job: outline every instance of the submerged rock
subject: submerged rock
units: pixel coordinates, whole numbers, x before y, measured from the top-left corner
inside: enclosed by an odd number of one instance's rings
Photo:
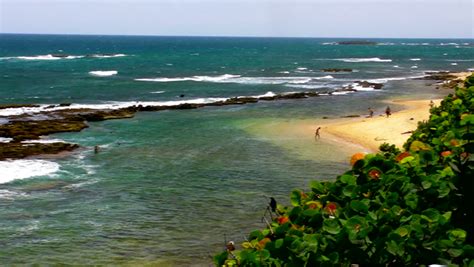
[[[354,70],[347,68],[325,68],[327,69],[322,69],[323,72],[351,72]]]
[[[61,142],[51,143],[30,143],[26,144],[18,143],[0,143],[0,160],[11,159],[19,159],[24,158],[30,156],[48,154],[55,154],[66,151],[71,151],[79,147],[77,144],[70,144]]]

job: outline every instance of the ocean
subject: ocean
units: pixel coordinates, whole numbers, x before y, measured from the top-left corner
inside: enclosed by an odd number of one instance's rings
[[[260,220],[271,196],[286,205],[292,188],[307,188],[309,182],[316,179],[333,179],[347,169],[349,155],[361,148],[331,143],[323,138],[315,143],[312,131],[304,138],[289,135],[277,127],[283,122],[310,121],[316,124],[324,118],[367,113],[367,107],[383,111],[387,100],[397,98],[437,98],[450,92],[432,85],[433,81],[415,79],[430,71],[463,71],[474,67],[474,40],[414,39],[375,39],[376,45],[337,45],[342,39],[113,36],[45,35],[0,34],[0,104],[42,104],[36,108],[0,109],[0,123],[7,123],[7,115],[39,112],[50,104],[71,103],[70,107],[117,108],[135,105],[174,105],[182,103],[209,103],[237,96],[268,96],[293,92],[321,92],[319,97],[265,101],[244,105],[212,106],[189,110],[168,110],[156,112],[138,112],[134,118],[89,123],[89,127],[81,132],[56,134],[46,137],[42,142],[63,141],[78,144],[82,147],[67,156],[30,158],[21,160],[0,161],[0,263],[5,265],[26,264],[93,264],[104,265],[129,264],[184,265],[208,266],[212,261],[209,256],[221,251],[226,240],[242,241],[251,230],[266,227]],[[381,90],[359,87],[353,82],[362,80],[385,84]],[[349,68],[352,72],[323,72],[327,68]],[[336,91],[351,84],[357,92]],[[94,154],[94,146],[100,146],[100,153]],[[0,137],[0,143],[9,141]]]

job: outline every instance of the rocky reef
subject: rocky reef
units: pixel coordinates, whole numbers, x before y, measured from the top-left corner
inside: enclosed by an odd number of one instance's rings
[[[0,139],[5,140],[0,142],[0,160],[24,158],[30,156],[46,154],[54,154],[65,151],[71,151],[79,147],[78,145],[59,142],[47,142],[35,141],[46,135],[64,132],[78,132],[88,127],[88,122],[100,121],[114,119],[132,118],[136,112],[145,111],[180,110],[200,108],[210,106],[240,105],[264,101],[271,101],[297,99],[302,99],[343,92],[356,92],[358,87],[366,88],[381,89],[384,84],[365,81],[356,81],[352,84],[334,91],[314,91],[273,94],[261,96],[235,97],[220,101],[208,103],[184,103],[177,105],[147,105],[136,105],[119,109],[103,109],[105,110],[83,108],[79,109],[68,103],[46,106],[40,112],[32,113],[25,113],[20,115],[0,116]],[[425,79],[447,81],[451,81],[459,76],[444,72],[442,73],[429,73]],[[24,105],[14,104],[0,105],[0,109],[19,108],[39,108],[41,105],[31,104]],[[326,69],[330,71],[349,71],[349,69]]]
[[[325,72],[352,72],[353,70],[349,68],[325,68],[327,69],[323,69],[320,71]]]

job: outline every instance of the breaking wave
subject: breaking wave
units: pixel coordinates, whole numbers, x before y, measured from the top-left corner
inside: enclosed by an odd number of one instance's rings
[[[9,160],[5,161],[0,161],[0,173],[2,174],[0,177],[0,184],[7,183],[17,179],[23,179],[32,177],[41,176],[52,174],[58,171],[60,167],[58,163],[42,160]]]

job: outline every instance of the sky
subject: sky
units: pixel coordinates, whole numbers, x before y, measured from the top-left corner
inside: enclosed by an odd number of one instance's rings
[[[0,0],[0,33],[102,34],[115,35],[217,36],[332,37],[401,38],[474,38],[474,0]]]

